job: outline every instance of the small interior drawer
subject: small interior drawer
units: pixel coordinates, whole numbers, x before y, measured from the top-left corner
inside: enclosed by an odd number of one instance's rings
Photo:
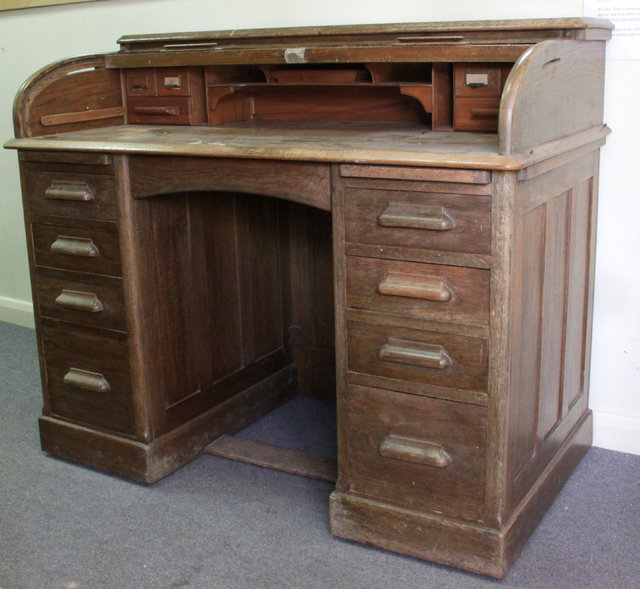
[[[128,117],[131,124],[179,125],[185,125],[193,123],[192,119],[191,106],[189,97],[182,97],[166,96],[164,97],[157,97],[129,98],[127,102]]]
[[[425,386],[451,388],[477,392],[487,391],[488,365],[488,348],[486,340],[467,336],[398,327],[393,325],[371,323],[347,321],[348,371],[378,377],[390,381],[407,382]]]
[[[499,97],[504,83],[502,76],[503,69],[500,65],[476,64],[454,64],[454,92],[455,96],[462,96],[478,98],[481,97]]]
[[[133,69],[124,70],[124,77],[126,94],[128,97],[145,96],[157,96],[156,76],[154,68],[137,68]]]
[[[345,226],[347,242],[383,246],[469,253],[489,255],[490,251],[490,197],[484,196],[401,191],[348,186],[345,190]]]
[[[195,90],[194,85],[199,84],[204,87],[204,82],[202,73],[197,74],[195,68],[158,68],[156,71],[156,83],[158,96],[190,96]]]
[[[462,403],[420,397],[370,387],[350,386],[348,391],[347,442],[350,453],[349,484],[351,492],[404,506],[418,507],[473,520],[481,520],[484,512],[484,492],[487,415],[486,408]]]
[[[122,272],[118,239],[117,223],[101,222],[86,222],[69,219],[58,222],[57,220],[52,223],[42,221],[32,223],[33,245],[36,265],[54,268],[113,276],[121,276]]]
[[[127,343],[123,336],[96,335],[80,329],[65,329],[43,326],[42,333],[45,357],[48,393],[52,414],[88,425],[101,427],[129,434],[134,432],[133,406],[129,373]]]
[[[498,124],[500,102],[500,98],[456,98],[454,104],[453,124],[456,131],[496,132]]]
[[[488,270],[360,257],[348,256],[346,268],[347,290],[347,304],[348,308],[369,310],[420,319],[459,322],[478,325],[487,325],[489,308],[489,284],[490,274]]]
[[[24,164],[23,190],[28,209],[31,214],[53,215],[89,219],[95,218],[113,220],[117,219],[117,205],[115,191],[115,185],[113,176],[105,174],[94,174],[76,173],[65,171],[53,171],[34,164]]]
[[[37,298],[39,312],[41,316],[77,324],[126,332],[124,304],[121,279],[103,277],[95,275],[75,274],[68,275],[58,271],[54,272],[44,269],[37,269],[34,278],[34,286]]]

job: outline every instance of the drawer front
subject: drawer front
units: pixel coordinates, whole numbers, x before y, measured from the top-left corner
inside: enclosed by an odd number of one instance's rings
[[[167,125],[186,125],[191,124],[192,120],[191,113],[191,105],[189,97],[183,97],[165,96],[167,97],[131,98],[128,99],[127,104],[129,123],[134,124]]]
[[[350,458],[350,491],[403,506],[422,508],[474,520],[482,519],[484,511],[485,461],[487,417],[485,408],[466,404],[420,397],[367,387],[351,386],[348,391],[349,401],[347,436]]]
[[[347,324],[348,370],[352,372],[429,386],[450,388],[481,392],[487,391],[488,351],[487,343],[484,339],[384,325],[378,325],[350,320]]]
[[[461,96],[474,98],[487,97],[500,97],[504,83],[503,78],[503,70],[502,66],[479,64],[456,64],[454,67],[454,93],[456,97]]]
[[[154,68],[136,68],[134,69],[128,69],[124,71],[125,88],[127,97],[148,97],[157,95],[156,77]]]
[[[380,246],[380,255],[384,254],[384,246],[484,254],[490,254],[490,197],[457,195],[357,188],[346,188],[345,193],[345,220],[346,242],[368,244]]]
[[[432,264],[392,261],[383,259],[348,256],[347,261],[347,306],[351,308],[376,311],[420,319],[429,319],[460,322],[479,325],[488,325],[489,295],[489,282],[490,274],[488,270],[474,269]]]
[[[456,131],[474,131],[495,132],[497,129],[499,113],[500,98],[456,98],[454,104],[453,126]]]
[[[98,219],[117,220],[117,206],[115,192],[114,178],[109,175],[85,174],[60,171],[40,170],[35,166],[27,166],[23,180],[24,192],[30,214],[51,215],[89,219],[93,218]]]
[[[133,407],[128,364],[127,341],[120,337],[94,334],[74,329],[63,329],[43,326],[42,333],[45,355],[48,394],[53,415],[90,425],[109,429],[128,434],[134,433]]]
[[[52,224],[36,222],[32,224],[35,265],[92,273],[115,276],[121,276],[121,266],[117,227],[117,223],[60,223]]]
[[[97,277],[73,275],[73,279],[48,276],[41,270],[36,272],[34,284],[41,316],[88,326],[104,328],[113,330],[126,331],[126,325],[122,287],[120,279],[104,280],[97,280]]]
[[[204,85],[202,72],[198,76],[193,68],[158,68],[156,72],[157,91],[159,96],[189,96],[192,91],[192,87],[196,84]]]

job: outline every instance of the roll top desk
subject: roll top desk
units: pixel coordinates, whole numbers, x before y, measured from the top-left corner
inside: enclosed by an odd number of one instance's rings
[[[599,150],[609,130],[602,123],[604,54],[611,24],[589,18],[302,28],[122,37],[118,53],[68,59],[44,68],[26,82],[15,100],[15,138],[8,143],[19,155],[44,399],[39,435],[45,452],[150,484],[206,451],[260,462],[257,454],[277,454],[283,467],[333,480],[335,463],[244,445],[233,434],[297,393],[337,402],[338,436],[337,483],[330,502],[331,530],[337,536],[501,578],[591,442],[588,388]]]

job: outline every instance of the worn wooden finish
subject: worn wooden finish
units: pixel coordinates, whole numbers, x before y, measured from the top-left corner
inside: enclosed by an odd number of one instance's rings
[[[472,196],[439,192],[437,186],[433,186],[433,191],[417,183],[397,186],[376,182],[347,180],[346,241],[351,243],[375,245],[383,249],[379,253],[398,247],[420,250],[435,250],[488,255],[491,227],[490,212],[490,197],[482,195]]]
[[[348,443],[352,460],[350,492],[355,495],[364,495],[373,499],[395,503],[401,495],[404,507],[420,507],[446,513],[468,520],[481,520],[484,507],[484,455],[486,435],[485,408],[419,397],[375,389],[352,387],[349,393],[350,402]],[[422,464],[379,448],[387,441],[389,435],[407,437],[441,446],[450,458],[450,464],[445,467],[435,464]]]
[[[415,318],[483,325],[488,325],[489,315],[489,272],[484,270],[408,262],[389,261],[382,259],[347,257],[347,307],[389,313]]]
[[[72,131],[81,128],[109,127],[125,123],[120,84],[120,77],[117,71],[105,70],[105,56],[88,56],[75,58],[50,65],[37,72],[25,83],[15,98],[14,123],[16,137],[38,136],[47,134]],[[80,113],[86,114],[83,119]]]
[[[21,149],[52,149],[58,151],[80,149],[84,151],[104,153],[133,153],[163,155],[188,155],[206,157],[226,157],[333,162],[367,162],[379,164],[433,165],[448,168],[468,168],[484,170],[494,168],[519,169],[524,165],[520,157],[498,156],[496,135],[450,133],[442,132],[425,135],[423,129],[412,126],[389,124],[377,126],[370,123],[298,124],[281,123],[253,123],[207,127],[123,126],[33,139],[16,139],[8,142],[6,146]]]
[[[121,280],[93,275],[82,275],[72,274],[41,268],[37,271],[34,286],[38,293],[39,312],[41,316],[64,321],[125,332],[126,327],[124,303]],[[62,297],[63,293],[83,293],[85,301],[83,305],[81,297],[77,294],[75,298],[80,298],[80,303],[74,303],[72,297],[68,294],[66,299]]]
[[[207,445],[220,436],[235,433],[287,400],[295,393],[295,377],[292,366],[286,368],[240,392],[225,402],[211,409],[163,436],[157,437],[149,443],[142,443],[134,439],[116,435],[112,432],[86,427],[80,424],[44,415],[39,420],[42,449],[60,457],[145,483],[152,483],[181,467],[187,462],[201,455]]]
[[[133,198],[139,198],[179,192],[210,190],[252,193],[258,192],[262,195],[282,198],[328,211],[331,207],[330,196],[329,168],[326,164],[299,162],[265,162],[261,160],[241,160],[225,158],[211,161],[191,158],[172,158],[170,162],[158,157],[134,157],[129,159],[133,177],[132,190]],[[261,179],[257,185],[256,178]]]
[[[334,460],[324,458],[289,449],[276,447],[261,443],[236,437],[225,435],[215,440],[204,449],[205,453],[241,461],[260,466],[330,482],[335,482],[337,466]]]
[[[41,332],[46,352],[47,378],[51,407],[51,415],[69,419],[81,424],[103,428],[131,435],[134,428],[131,387],[127,362],[127,339],[118,334],[108,336],[66,327],[62,329],[46,326]],[[64,379],[71,369],[77,369],[102,375],[109,384],[109,390],[98,391]]]
[[[48,215],[79,218],[91,218],[109,220],[117,220],[117,204],[114,198],[114,182],[111,169],[89,169],[84,166],[82,174],[73,169],[28,163],[24,165],[23,180],[30,213],[40,215]]]
[[[206,451],[333,480],[335,465],[230,436],[296,393],[337,401],[338,473],[329,514],[335,535],[497,577],[504,575],[590,443],[592,424],[588,401],[599,148],[610,131],[601,123],[603,43],[610,35],[610,24],[586,18],[505,22],[382,25],[123,37],[119,54],[67,60],[41,70],[19,92],[14,114],[19,155],[44,398],[40,429],[44,451],[139,481],[152,482]]]
[[[576,42],[561,42],[547,41],[534,46],[520,58],[508,80],[500,107],[499,133],[501,154],[523,153],[529,148],[578,132],[601,126],[604,95],[604,70],[605,42],[583,44]],[[574,108],[575,104],[580,104],[580,108]]]

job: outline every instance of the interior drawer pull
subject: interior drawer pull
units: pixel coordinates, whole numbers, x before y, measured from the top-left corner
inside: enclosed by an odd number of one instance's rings
[[[379,452],[381,456],[440,468],[446,468],[451,462],[451,458],[441,444],[425,440],[389,434],[384,438],[379,447]]]
[[[436,344],[401,340],[393,338],[389,338],[387,342],[378,351],[379,360],[399,363],[419,366],[427,368],[442,370],[448,368],[451,364],[451,360],[443,346]]]
[[[85,202],[94,200],[94,196],[93,193],[86,183],[82,182],[61,181],[53,180],[48,188],[45,189],[45,197],[49,199],[58,200],[77,201],[81,201]]]
[[[179,108],[176,106],[137,106],[134,108],[134,112],[139,115],[156,116],[179,116]]]
[[[64,385],[72,386],[94,392],[103,393],[109,392],[111,388],[110,384],[102,374],[88,371],[71,367],[63,379]]]
[[[455,222],[444,207],[438,206],[406,204],[402,203],[390,203],[384,211],[377,218],[378,225],[386,227],[395,227],[412,228],[439,231],[447,231],[452,230],[455,226]]]
[[[94,313],[102,312],[104,308],[96,293],[91,293],[63,289],[55,300],[55,305],[68,309]]]
[[[437,302],[446,302],[451,300],[452,292],[443,280],[439,277],[405,274],[390,272],[378,284],[377,289],[380,294],[413,298]]]
[[[499,108],[472,108],[470,111],[470,120],[491,120],[498,119],[499,115]]]
[[[57,236],[56,240],[51,244],[50,249],[51,252],[57,254],[67,255],[83,257],[99,257],[99,250],[93,241],[89,238],[84,238],[69,236]]]

